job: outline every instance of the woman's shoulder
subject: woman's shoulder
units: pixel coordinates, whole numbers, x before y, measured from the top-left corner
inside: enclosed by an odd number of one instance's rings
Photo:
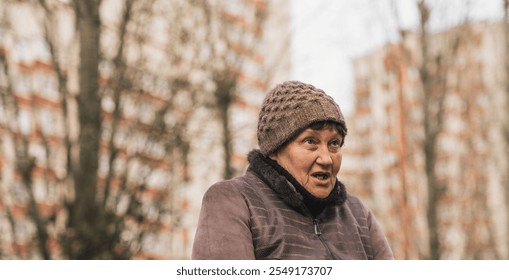
[[[347,196],[346,203],[353,204],[357,205],[364,206],[364,204],[360,198],[353,194],[349,192],[347,192]]]
[[[249,172],[241,176],[235,177],[231,179],[219,181],[215,183],[208,189],[206,193],[243,193],[254,188],[263,183],[260,179],[253,174]]]
[[[361,199],[357,196],[353,194],[349,193],[347,193],[347,198],[344,205],[345,207],[349,208],[352,213],[357,216],[359,215],[361,216],[365,216],[369,215],[370,211],[369,209]]]

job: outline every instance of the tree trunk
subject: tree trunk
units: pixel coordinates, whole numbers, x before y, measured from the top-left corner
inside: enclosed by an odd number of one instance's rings
[[[424,115],[423,117],[424,135],[424,143],[425,171],[427,179],[428,198],[427,211],[427,220],[429,231],[429,259],[440,259],[440,246],[438,218],[438,214],[437,210],[439,197],[439,189],[434,167],[436,163],[436,144],[438,128],[436,127],[439,123],[431,109],[434,102],[433,94],[436,89],[437,85],[435,84],[437,72],[432,72],[432,63],[434,63],[428,48],[429,40],[429,34],[427,28],[430,10],[425,2],[421,0],[418,4],[420,19],[421,45],[422,63],[420,70],[420,75],[423,92],[422,107]],[[435,65],[437,68],[441,65]]]
[[[506,105],[506,109],[509,108],[509,0],[504,0],[504,19],[503,23],[504,41],[504,45],[505,59],[504,63],[505,69],[505,81]],[[506,166],[507,169],[505,173],[504,183],[505,187],[505,199],[506,209],[509,209],[509,162],[508,162]],[[506,115],[504,127],[505,143],[506,153],[506,161],[509,161],[508,156],[509,154],[509,120]],[[509,232],[509,213],[506,219],[506,224],[508,234]],[[507,238],[507,258],[509,258],[509,238]],[[509,211],[506,210],[507,214]]]
[[[32,185],[32,172],[35,165],[35,160],[28,155],[26,151],[28,150],[28,143],[24,138],[24,152],[17,155],[17,169],[21,174],[22,180],[26,188],[28,195],[29,195],[28,210],[30,216],[34,222],[36,227],[36,235],[38,242],[38,247],[39,251],[44,259],[47,260],[51,259],[50,254],[46,246],[48,238],[48,234],[46,230],[46,224],[44,220],[41,216],[39,212],[37,207],[37,203],[34,196]]]
[[[126,79],[126,67],[124,59],[124,53],[125,39],[127,31],[127,25],[130,19],[133,2],[134,1],[130,0],[125,2],[124,12],[120,26],[120,33],[119,38],[120,44],[116,55],[113,61],[116,70],[115,74],[110,79],[110,86],[113,90],[113,100],[115,105],[111,121],[111,133],[108,144],[109,158],[108,163],[109,169],[104,184],[105,192],[104,190],[103,205],[105,206],[108,199],[111,188],[111,182],[114,176],[114,170],[113,165],[118,155],[118,150],[114,144],[114,140],[117,133],[119,123],[122,114],[121,99],[122,92],[126,89],[126,85],[128,82]]]
[[[74,207],[70,218],[71,226],[75,231],[77,244],[73,244],[74,249],[72,258],[83,259],[88,259],[94,256],[97,244],[91,240],[97,240],[97,225],[102,213],[98,210],[95,199],[97,183],[97,178],[101,124],[101,103],[98,84],[99,74],[98,68],[99,60],[99,41],[100,31],[99,2],[94,0],[76,1],[77,9],[77,20],[80,43],[80,52],[78,109],[80,126],[79,131],[79,153],[78,166],[75,174],[75,198]]]
[[[234,172],[231,161],[232,157],[233,150],[232,145],[232,138],[230,129],[229,114],[229,110],[230,104],[220,104],[219,107],[222,126],[223,132],[223,136],[222,140],[224,153],[224,161],[225,165],[224,168],[223,175],[225,179],[229,179],[233,177]]]
[[[234,172],[232,165],[232,154],[233,156],[232,137],[229,115],[229,110],[233,103],[237,84],[236,83],[237,77],[227,69],[213,76],[217,87],[215,92],[216,106],[219,112],[220,122],[221,122],[223,135],[222,139],[222,143],[224,154],[224,166],[223,177],[226,179],[233,178]]]

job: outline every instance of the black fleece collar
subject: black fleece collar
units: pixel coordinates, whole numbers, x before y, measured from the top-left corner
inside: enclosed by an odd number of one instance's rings
[[[278,194],[281,199],[291,206],[304,212],[307,212],[304,209],[310,210],[315,217],[317,215],[315,206],[320,205],[334,204],[340,206],[346,201],[346,187],[338,180],[336,180],[336,185],[329,196],[324,199],[319,199],[314,197],[308,192],[284,169],[275,162],[261,154],[260,150],[252,150],[248,155],[248,160],[250,164],[248,170],[253,172]],[[288,186],[288,182],[291,182],[298,191],[294,190]]]

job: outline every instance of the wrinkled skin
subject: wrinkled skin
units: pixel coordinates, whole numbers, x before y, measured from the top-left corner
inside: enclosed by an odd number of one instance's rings
[[[331,126],[329,125],[320,130],[314,130],[311,128],[307,128],[291,141],[275,153],[269,156],[274,160],[291,174],[309,193],[318,198],[326,198],[334,188],[336,182],[336,178],[341,166],[342,156],[341,149],[343,138],[341,134]]]

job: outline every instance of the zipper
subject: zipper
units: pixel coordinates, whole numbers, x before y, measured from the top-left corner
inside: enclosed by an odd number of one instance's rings
[[[318,219],[314,219],[313,221],[315,234],[318,236],[321,236],[322,233],[321,230],[319,226],[319,221]]]
[[[319,225],[320,220],[318,218],[314,218],[313,220],[314,230],[315,235],[317,236],[326,250],[330,257],[330,259],[334,259],[334,257],[330,249],[321,235],[322,235],[322,232],[320,228],[320,223]]]

